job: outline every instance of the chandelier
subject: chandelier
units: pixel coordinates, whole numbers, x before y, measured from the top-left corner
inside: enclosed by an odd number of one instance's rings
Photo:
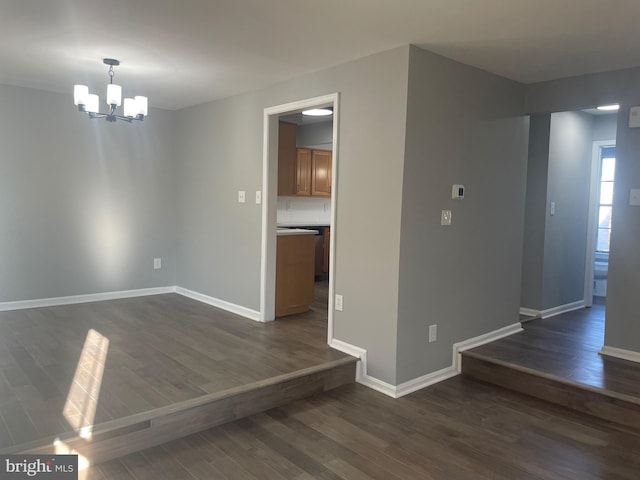
[[[102,60],[105,65],[109,65],[108,73],[110,80],[107,86],[107,105],[109,106],[108,113],[101,113],[99,110],[99,96],[96,94],[90,94],[87,86],[83,85],[74,85],[74,102],[80,112],[86,112],[90,118],[106,118],[107,121],[114,122],[117,120],[123,120],[130,123],[134,120],[142,121],[148,114],[148,99],[144,96],[138,96],[124,99],[123,115],[116,114],[116,110],[122,103],[122,91],[121,86],[113,83],[114,72],[113,67],[117,66],[121,63],[115,59],[106,58]]]

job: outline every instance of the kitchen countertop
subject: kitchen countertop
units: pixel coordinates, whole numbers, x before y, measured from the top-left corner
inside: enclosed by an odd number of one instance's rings
[[[330,222],[325,222],[321,221],[319,222],[307,221],[303,222],[299,221],[286,221],[284,222],[278,222],[277,225],[278,228],[283,227],[305,227],[316,226],[320,227],[325,226],[330,226]]]
[[[277,228],[277,236],[292,235],[316,235],[319,233],[315,230],[304,229],[296,228]]]

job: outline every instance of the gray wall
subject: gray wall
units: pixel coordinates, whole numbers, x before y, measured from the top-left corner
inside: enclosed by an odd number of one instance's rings
[[[336,338],[368,350],[369,374],[386,382],[395,383],[398,273],[401,200],[409,50],[408,46],[368,57],[330,69],[293,79],[263,90],[191,108],[178,112],[179,192],[178,284],[186,288],[252,309],[259,309],[261,208],[253,203],[236,204],[237,190],[247,190],[250,199],[254,191],[262,188],[263,108],[336,92],[340,93],[339,127],[340,131],[337,200],[337,223],[334,227],[336,242],[335,288],[344,298],[344,311],[335,313],[334,333]]]
[[[547,190],[545,240],[544,249],[542,310],[584,300],[584,283],[590,177],[592,158],[593,116],[582,112],[564,112],[551,114]],[[555,201],[555,215],[550,215],[550,203]]]
[[[612,224],[611,252],[609,259],[605,345],[640,352],[640,321],[637,309],[637,292],[640,288],[640,258],[637,240],[640,236],[640,208],[628,206],[630,188],[640,188],[640,165],[637,154],[640,149],[640,129],[628,129],[629,106],[640,105],[640,68],[575,77],[536,84],[527,86],[525,109],[530,112],[559,111],[611,103],[620,103],[616,140],[617,165]]]
[[[331,149],[333,141],[333,121],[329,121],[325,122],[322,122],[297,126],[296,141],[298,147],[316,148],[323,149]]]
[[[539,311],[543,309],[543,266],[547,204],[547,184],[549,164],[549,142],[551,123],[551,114],[533,114],[530,118],[530,132],[528,156],[523,253],[523,259],[521,293],[521,307]]]
[[[598,117],[582,112],[563,112],[550,114],[532,114],[527,184],[527,203],[525,213],[525,235],[521,303],[522,307],[541,311],[583,300],[590,179],[594,126]],[[555,202],[555,215],[550,215],[551,202]],[[603,125],[603,131],[609,130],[608,123]]]
[[[405,163],[403,184],[398,321],[398,384],[451,365],[452,344],[517,322],[519,311],[525,181],[528,138],[528,118],[521,117],[524,88],[519,84],[455,62],[412,46],[410,59]],[[465,184],[466,192],[465,200],[451,200],[451,188],[454,183]],[[449,227],[440,227],[441,209],[452,209],[453,224]],[[438,324],[438,342],[428,343],[428,326]]]
[[[593,141],[608,141],[616,138],[617,124],[617,114],[612,114],[610,115],[603,115],[594,117],[593,132]]]
[[[0,302],[5,302],[153,287],[175,285],[175,249],[176,225],[175,166],[173,152],[173,113],[153,109],[143,125],[109,124],[104,120],[91,120],[76,111],[72,101],[72,93],[65,95],[0,85],[0,144],[3,148],[0,163]],[[153,257],[162,257],[162,270],[153,270]]]

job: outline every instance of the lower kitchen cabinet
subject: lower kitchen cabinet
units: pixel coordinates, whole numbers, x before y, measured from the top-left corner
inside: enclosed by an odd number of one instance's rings
[[[276,277],[276,307],[275,316],[280,317],[304,312],[308,310],[314,299],[315,247],[316,237],[313,233],[306,235],[278,235],[277,240]]]

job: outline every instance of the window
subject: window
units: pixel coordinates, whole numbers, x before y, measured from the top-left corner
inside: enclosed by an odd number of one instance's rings
[[[600,153],[600,190],[598,224],[596,247],[596,252],[608,253],[610,248],[611,220],[615,170],[615,147],[602,147]]]

